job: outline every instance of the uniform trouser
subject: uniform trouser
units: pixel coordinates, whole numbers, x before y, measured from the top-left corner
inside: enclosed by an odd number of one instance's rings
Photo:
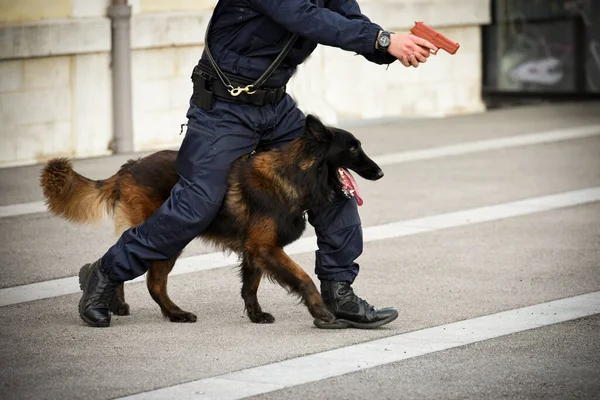
[[[211,110],[201,109],[192,103],[187,114],[188,120],[187,132],[177,156],[176,167],[179,179],[165,203],[145,222],[124,232],[115,245],[102,257],[101,268],[112,280],[123,281],[130,280],[144,274],[150,267],[153,261],[167,260],[179,254],[189,242],[199,235],[211,222],[218,212],[227,189],[226,178],[231,165],[238,157],[250,153],[257,147],[280,147],[302,134],[305,117],[289,95],[274,105],[256,106],[217,100]],[[317,244],[315,272],[320,280],[344,281],[353,282],[359,270],[356,260],[363,250],[362,230],[356,200],[339,196],[338,200],[320,209],[308,211],[308,221],[315,229]]]

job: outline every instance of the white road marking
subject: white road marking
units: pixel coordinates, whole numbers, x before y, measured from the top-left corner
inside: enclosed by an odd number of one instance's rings
[[[45,212],[47,211],[47,207],[43,201],[35,202],[8,205],[0,206],[0,218],[7,217],[11,217],[30,214]]]
[[[235,400],[322,380],[454,348],[520,332],[572,320],[600,313],[600,291],[582,295],[452,323],[323,352],[198,380],[121,398],[132,400],[184,399],[207,400]]]
[[[489,206],[458,211],[363,228],[364,241],[369,242],[406,236],[448,228],[457,227],[521,216],[567,207],[600,201],[600,187],[590,188],[528,199]],[[64,278],[8,288],[0,289],[0,307],[80,292],[77,277]],[[237,257],[233,255],[228,256],[220,251],[201,255],[181,258],[170,275],[178,275],[236,265]],[[312,252],[317,249],[315,236],[298,240],[285,248],[286,252],[290,255]],[[138,282],[145,280],[145,275],[125,283]]]
[[[582,138],[600,135],[600,125],[589,125],[580,127],[512,136],[508,137],[464,143],[455,145],[443,146],[411,151],[393,153],[372,157],[381,166],[390,165],[467,154],[479,152],[555,142]],[[0,218],[17,216],[48,211],[45,204],[41,202],[24,203],[12,205],[0,206]]]
[[[436,147],[419,150],[382,155],[373,158],[380,166],[432,159],[450,156],[462,155],[479,152],[548,143],[582,138],[600,135],[600,125],[592,125],[572,128],[543,132],[519,135],[501,138],[470,142],[453,145]]]

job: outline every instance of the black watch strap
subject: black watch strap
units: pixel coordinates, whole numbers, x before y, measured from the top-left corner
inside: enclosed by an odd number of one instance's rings
[[[391,42],[391,32],[387,31],[382,31],[378,37],[377,42],[377,47],[379,51],[383,52],[387,52],[388,49]]]

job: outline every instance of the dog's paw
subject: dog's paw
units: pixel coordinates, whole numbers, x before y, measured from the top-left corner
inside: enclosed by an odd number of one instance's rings
[[[195,314],[183,311],[180,312],[174,313],[173,313],[168,316],[171,322],[185,323],[186,322],[196,322],[197,318]]]
[[[315,318],[322,321],[327,322],[332,322],[336,320],[336,318],[329,310],[325,305],[317,305],[310,309],[311,315]]]
[[[276,320],[275,319],[271,314],[263,312],[258,313],[250,314],[249,315],[250,320],[254,323],[259,323],[263,324],[268,323],[272,323]]]
[[[116,304],[112,304],[111,307],[111,312],[116,315],[121,316],[131,315],[130,314],[130,308],[128,304],[123,302],[123,303]]]

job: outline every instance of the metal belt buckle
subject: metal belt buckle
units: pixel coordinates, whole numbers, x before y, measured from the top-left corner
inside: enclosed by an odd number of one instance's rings
[[[251,91],[251,89],[253,86],[254,85],[249,85],[243,88],[241,87],[234,88],[232,86],[229,90],[229,92],[232,96],[236,97],[240,95],[242,93],[246,93],[250,95],[256,93],[256,91]]]

